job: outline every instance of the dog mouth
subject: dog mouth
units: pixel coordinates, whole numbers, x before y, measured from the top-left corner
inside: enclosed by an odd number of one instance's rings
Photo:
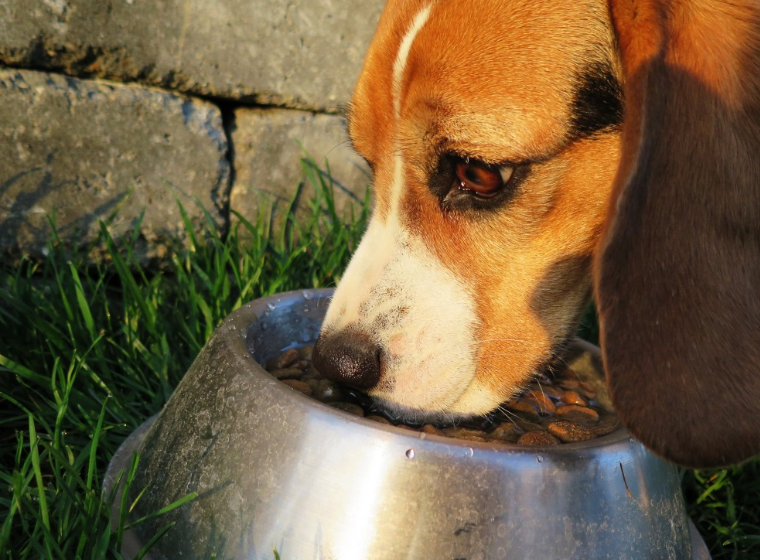
[[[375,414],[383,417],[395,424],[404,424],[417,427],[427,424],[431,424],[437,427],[443,427],[457,425],[463,422],[473,421],[477,418],[485,415],[474,415],[442,411],[434,411],[404,406],[384,397],[366,397],[371,400],[370,411]]]
[[[571,348],[574,335],[570,333],[553,345],[547,357],[537,362],[522,384],[513,388],[510,395],[486,413],[472,413],[444,410],[434,410],[405,405],[383,395],[372,395],[353,388],[348,388],[347,392],[351,399],[363,408],[367,416],[380,416],[394,425],[404,425],[418,428],[429,423],[437,428],[462,427],[485,431],[492,429],[503,420],[506,402],[524,392],[531,383],[551,385],[555,374],[566,368],[565,357]],[[468,388],[464,388],[460,394],[464,394]]]

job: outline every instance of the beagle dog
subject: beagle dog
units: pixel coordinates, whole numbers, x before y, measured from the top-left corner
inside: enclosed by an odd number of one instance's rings
[[[442,421],[485,414],[513,395],[563,350],[593,295],[598,310],[605,370],[615,409],[630,432],[659,455],[682,465],[704,467],[739,462],[760,452],[760,4],[755,0],[388,0],[349,109],[349,136],[374,173],[375,207],[371,222],[333,297],[314,354],[315,364],[326,376],[359,387],[392,412],[409,420]]]

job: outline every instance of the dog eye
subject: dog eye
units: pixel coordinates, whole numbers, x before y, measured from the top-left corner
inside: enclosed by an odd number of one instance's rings
[[[476,195],[485,198],[489,198],[495,195],[504,187],[511,177],[513,172],[513,168],[506,166],[491,165],[478,161],[467,158],[465,159],[458,159],[455,163],[455,170],[457,187],[462,190],[471,191]]]

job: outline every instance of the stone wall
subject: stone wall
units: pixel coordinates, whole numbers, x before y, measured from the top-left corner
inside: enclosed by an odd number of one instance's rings
[[[48,237],[48,217],[53,215],[62,238],[86,243],[97,235],[99,220],[111,220],[116,235],[131,232],[142,216],[139,235],[146,242],[147,256],[162,256],[168,240],[181,236],[184,229],[176,201],[180,201],[196,222],[202,219],[201,202],[222,230],[229,226],[232,209],[254,220],[261,205],[290,199],[302,181],[301,158],[308,152],[322,167],[327,157],[343,203],[363,196],[369,180],[368,169],[348,145],[341,110],[347,102],[385,0],[0,0],[0,211],[0,255],[40,254]]]

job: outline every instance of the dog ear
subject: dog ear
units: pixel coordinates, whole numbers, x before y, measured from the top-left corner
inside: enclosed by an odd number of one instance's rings
[[[753,2],[738,0],[734,2],[610,0],[611,14],[619,45],[624,82],[625,104],[621,163],[615,180],[608,216],[594,263],[595,286],[605,367],[614,404],[628,430],[653,451],[674,462],[693,467],[713,467],[738,462],[760,452],[760,35],[760,8]]]

